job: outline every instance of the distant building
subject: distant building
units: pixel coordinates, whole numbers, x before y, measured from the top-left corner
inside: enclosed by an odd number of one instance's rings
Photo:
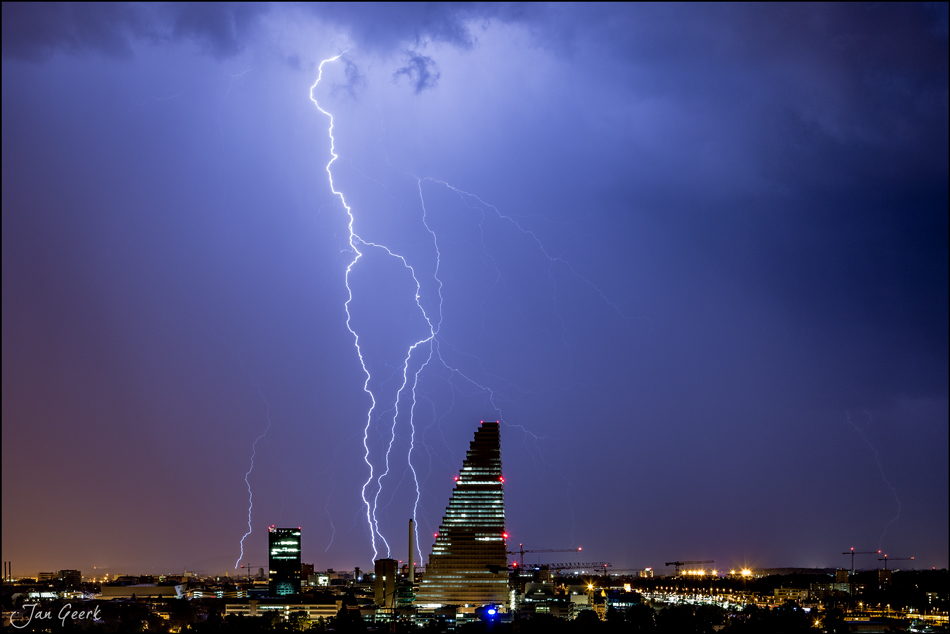
[[[269,550],[269,592],[271,596],[286,596],[300,593],[301,581],[301,528],[276,528],[272,526],[268,528]]]
[[[77,570],[61,570],[57,572],[39,572],[37,575],[37,581],[41,583],[48,582],[54,582],[58,581],[68,587],[81,585],[82,581],[81,572]]]
[[[310,582],[310,578],[314,573],[314,565],[310,564],[302,563],[301,566],[301,573],[300,577],[302,586],[308,586],[315,585]]]
[[[837,582],[818,582],[810,584],[809,600],[824,600],[837,596],[846,595],[849,591],[850,585],[846,582],[841,583]]]
[[[425,608],[450,605],[473,608],[485,605],[494,605],[503,608],[507,605],[507,562],[504,501],[499,422],[482,422],[471,443],[434,543],[423,578],[416,594],[415,605]]]
[[[889,570],[878,570],[879,584],[882,588],[891,584],[893,571]]]
[[[315,620],[319,618],[328,619],[337,616],[342,606],[342,600],[337,600],[332,603],[315,603],[309,602],[262,600],[251,599],[242,602],[225,604],[224,616],[235,615],[255,617],[270,614],[277,614],[282,620],[287,620],[296,615],[300,615],[308,619]]]
[[[158,598],[182,598],[184,595],[185,585],[136,584],[128,585],[102,585],[99,600]]]
[[[375,561],[375,604],[380,607],[389,608],[395,607],[395,600],[397,580],[397,568],[398,562],[394,559],[380,559]]]
[[[804,589],[782,588],[774,588],[774,594],[775,598],[781,601],[791,601],[802,602],[808,599],[809,595],[809,591]]]
[[[77,570],[60,570],[58,573],[58,579],[68,587],[72,587],[81,585],[82,581],[81,571]]]

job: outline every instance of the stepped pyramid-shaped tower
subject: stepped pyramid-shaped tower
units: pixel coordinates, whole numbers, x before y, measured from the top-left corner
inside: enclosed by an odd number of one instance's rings
[[[454,488],[415,600],[417,606],[454,605],[476,607],[490,604],[503,607],[507,604],[507,553],[499,422],[483,422],[474,436]]]

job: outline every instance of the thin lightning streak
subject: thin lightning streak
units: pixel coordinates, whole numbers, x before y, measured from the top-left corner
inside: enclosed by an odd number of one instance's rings
[[[403,366],[403,381],[401,386],[397,393],[395,401],[390,439],[385,458],[385,471],[379,475],[377,480],[376,493],[373,502],[373,518],[376,525],[376,531],[379,532],[376,513],[379,497],[382,491],[382,481],[390,472],[390,455],[395,441],[397,420],[399,415],[399,404],[400,398],[408,382],[408,367],[412,353],[417,346],[430,340],[431,337],[413,344],[410,348]],[[381,536],[387,548],[387,557],[391,556],[391,551],[388,542]],[[410,467],[411,465],[411,449],[410,451]]]
[[[429,336],[413,344],[409,349],[403,367],[403,383],[397,393],[391,434],[386,456],[386,470],[377,480],[377,489],[373,504],[372,517],[376,521],[376,508],[382,488],[382,480],[390,471],[390,456],[395,437],[395,428],[399,412],[399,401],[407,385],[409,363],[414,349],[425,343],[430,342],[430,352],[428,357],[415,373],[412,388],[412,404],[410,408],[410,446],[407,461],[412,472],[416,493],[413,509],[413,519],[417,518],[419,501],[421,496],[417,472],[412,462],[412,454],[415,447],[415,423],[414,418],[419,378],[421,373],[435,357],[446,370],[457,375],[487,394],[492,407],[498,414],[499,420],[509,427],[520,429],[523,434],[526,449],[534,460],[534,454],[527,445],[528,437],[531,437],[542,460],[547,463],[538,442],[539,437],[526,429],[523,425],[510,424],[505,419],[501,408],[497,402],[494,390],[474,380],[459,369],[449,364],[442,356],[438,334],[441,328],[444,298],[442,294],[443,283],[439,276],[441,257],[437,234],[429,227],[421,178],[416,178],[422,214],[423,224],[432,237],[432,242],[436,257],[436,265],[433,274],[438,300],[438,316],[435,324],[420,301],[421,284],[412,266],[402,257],[391,252],[388,248],[375,245],[386,250],[389,255],[397,257],[409,269],[416,284],[415,302],[429,325]],[[484,205],[492,208],[500,218],[506,219],[536,242],[539,248],[552,265],[556,262],[564,263],[573,274],[591,286],[626,320],[626,315],[595,285],[575,271],[572,265],[561,258],[552,257],[544,247],[537,235],[523,228],[513,219],[500,213],[495,207],[484,202],[479,197],[454,187],[443,181],[427,178],[426,180],[440,184],[460,194],[474,198]],[[571,487],[570,481],[556,468],[559,476]],[[571,508],[573,534],[573,508],[568,495]],[[417,523],[416,543],[419,544]],[[501,274],[495,265],[499,278]],[[420,546],[420,561],[422,555]]]
[[[331,528],[331,534],[329,542],[325,550],[325,553],[329,551],[329,550],[332,545],[335,535],[335,527],[333,523],[332,516],[329,511],[329,507],[330,501],[335,490],[335,486],[336,482],[334,480],[324,508],[329,520]]]
[[[254,386],[265,405],[265,416],[267,423],[265,430],[252,442],[252,451],[249,468],[245,475],[245,482],[248,489],[249,498],[248,519],[248,530],[242,537],[240,541],[240,554],[235,565],[236,570],[244,556],[243,544],[247,537],[252,534],[253,495],[249,477],[253,471],[257,443],[269,433],[272,423],[269,415],[270,407],[269,403],[263,394],[261,386],[247,369],[240,353],[220,337],[217,333],[205,327],[204,331],[220,341],[236,356],[242,371]]]
[[[328,552],[333,542],[335,535],[335,526],[329,509],[330,501],[335,491],[336,483],[336,479],[331,477],[331,486],[325,503],[324,510],[327,514],[331,529],[331,535],[327,546],[324,552]],[[353,438],[353,434],[345,439],[338,445],[334,451],[333,456],[323,471],[315,472],[311,479],[311,483],[316,480],[328,472],[335,468],[337,462],[339,449]]]
[[[518,222],[509,216],[502,214],[495,206],[484,202],[480,197],[455,187],[446,182],[427,177],[425,180],[442,185],[457,193],[474,198],[481,204],[492,208],[500,218],[507,220],[523,233],[529,235],[536,243],[540,250],[552,265],[556,262],[560,262],[567,266],[571,273],[596,290],[603,300],[618,312],[623,319],[630,321],[622,310],[605,295],[602,290],[577,272],[570,263],[562,258],[550,255],[537,235],[532,231],[524,229]],[[498,414],[499,420],[507,426],[520,429],[523,433],[525,447],[534,461],[534,454],[527,446],[528,435],[532,437],[542,461],[547,462],[538,443],[539,437],[526,429],[523,425],[514,425],[505,421],[502,410],[495,400],[495,393],[491,388],[481,385],[456,368],[449,365],[442,357],[437,338],[438,328],[433,331],[433,339],[435,344],[435,354],[446,369],[457,374],[473,385],[489,394],[489,401]],[[423,213],[423,224],[432,236],[437,256],[437,262],[434,277],[438,285],[439,309],[439,327],[441,326],[443,302],[442,283],[438,276],[441,257],[436,234],[428,225],[424,198],[422,188],[422,179],[417,178],[418,190]],[[576,524],[571,497],[569,491],[574,485],[567,479],[555,464],[555,469],[560,477],[568,486],[568,501],[572,520],[571,539],[573,543]],[[558,313],[562,326],[562,342],[564,338],[564,320]],[[495,264],[497,276],[496,283],[500,280],[500,272]],[[549,269],[549,277],[554,281]],[[418,484],[417,486],[417,505],[418,503]],[[494,265],[494,260],[488,255]]]
[[[883,540],[890,526],[899,519],[902,510],[902,506],[898,496],[896,488],[890,483],[886,476],[880,461],[879,452],[866,436],[863,430],[854,423],[851,419],[850,412],[846,412],[847,421],[858,433],[874,454],[875,460],[884,484],[891,490],[897,505],[897,514],[885,526],[879,540],[879,550],[881,549]],[[869,418],[871,413],[865,411]]]
[[[182,93],[179,92],[173,95],[166,97],[156,97],[154,96],[147,98],[135,107],[142,107],[151,101],[160,102],[169,101],[180,97]]]
[[[229,95],[231,90],[233,87],[235,80],[243,76],[253,70],[253,66],[237,74],[231,75],[229,73],[230,81],[227,90],[219,105],[216,116],[219,128],[219,132],[222,138],[222,150],[223,148],[223,140],[224,136],[223,125],[221,114],[226,100]]]
[[[252,67],[245,70],[238,74],[230,75],[231,79],[228,89],[225,96],[229,95],[230,91],[234,84],[234,80],[239,78],[250,72],[254,68]]]
[[[417,548],[419,557],[418,561],[422,563],[423,559],[419,537],[417,515],[421,492],[417,473],[412,461],[412,453],[415,448],[415,428],[414,415],[417,402],[417,389],[419,381],[419,376],[431,360],[433,355],[433,346],[430,341],[430,347],[429,356],[416,372],[412,389],[412,404],[410,410],[410,446],[408,454],[408,463],[411,470],[416,491],[416,495],[413,506],[413,512],[412,516],[414,521],[413,525],[415,533],[414,538],[414,542]]]
[[[255,380],[254,384],[266,406],[266,410],[265,414],[267,422],[267,426],[262,434],[257,437],[252,445],[252,452],[249,470],[245,473],[245,480],[249,495],[248,524],[248,530],[242,538],[240,542],[240,548],[241,552],[235,564],[235,570],[239,567],[240,563],[244,556],[243,544],[245,540],[252,532],[252,522],[253,494],[249,481],[249,477],[254,468],[254,461],[256,454],[256,444],[267,434],[271,427],[271,420],[269,414],[270,406],[263,394],[260,386]]]
[[[598,286],[576,271],[571,263],[559,256],[553,256],[549,254],[540,238],[532,231],[524,228],[512,217],[501,213],[494,205],[487,203],[476,195],[455,187],[447,182],[426,176],[425,180],[442,185],[459,194],[473,198],[483,205],[494,210],[498,217],[508,221],[524,234],[530,236],[547,259],[552,263],[558,262],[566,266],[574,276],[578,278],[595,290],[605,302],[609,305],[625,320],[630,321],[630,319]]]
[[[417,178],[418,191],[423,214],[422,218],[425,228],[431,234],[437,257],[435,270],[433,275],[438,285],[437,289],[439,300],[439,320],[437,326],[433,331],[433,339],[437,335],[441,325],[443,310],[442,282],[438,275],[441,263],[441,255],[438,245],[437,235],[429,226],[427,220],[427,212],[422,187],[422,179]],[[500,213],[497,208],[483,201],[477,196],[456,188],[446,182],[427,177],[424,180],[442,185],[457,193],[474,198],[484,205],[492,208],[500,217],[508,220],[524,233],[529,234],[538,245],[543,254],[553,263],[555,260],[564,262],[574,272],[573,267],[559,258],[554,258],[548,254],[540,240],[533,232],[524,229],[513,219]],[[443,366],[451,372],[456,373],[481,390],[489,393],[489,399],[494,409],[498,412],[499,420],[503,419],[502,412],[496,403],[494,391],[476,382],[457,369],[446,363],[439,350],[435,353]],[[525,435],[525,441],[530,434],[537,441],[537,437],[520,425],[511,425],[506,422],[505,424],[514,427],[520,428]],[[492,259],[496,272],[500,278],[500,272]],[[615,305],[611,303],[622,316],[624,315]],[[533,456],[529,449],[529,454]]]

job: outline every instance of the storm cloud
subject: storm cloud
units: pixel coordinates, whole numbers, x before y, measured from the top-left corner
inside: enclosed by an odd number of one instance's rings
[[[224,569],[232,566],[248,521],[247,474],[252,443],[258,438],[250,558],[264,556],[263,528],[273,523],[304,527],[304,560],[339,569],[369,566],[371,534],[360,493],[373,461],[380,530],[399,544],[420,483],[419,530],[435,530],[476,421],[501,418],[509,534],[528,545],[583,548],[614,565],[655,566],[680,556],[762,566],[838,566],[840,551],[855,544],[913,553],[922,566],[947,566],[948,269],[948,46],[946,5],[232,4],[5,4],[3,8],[3,549],[25,568]],[[62,483],[79,480],[91,493],[80,501]]]

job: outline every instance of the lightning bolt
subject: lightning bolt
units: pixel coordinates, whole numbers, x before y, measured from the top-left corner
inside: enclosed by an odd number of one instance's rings
[[[443,345],[462,355],[439,336],[443,318],[443,282],[439,276],[442,264],[438,236],[429,224],[423,185],[424,181],[447,188],[460,196],[470,209],[469,201],[477,201],[484,219],[486,209],[491,209],[498,217],[532,239],[549,264],[548,274],[555,287],[555,314],[557,310],[556,282],[553,275],[554,265],[564,265],[571,274],[589,286],[626,321],[631,321],[616,304],[597,286],[576,271],[568,261],[549,252],[537,235],[477,196],[438,179],[416,177],[423,226],[430,235],[435,256],[435,265],[431,281],[437,301],[430,314],[423,305],[421,298],[423,285],[413,265],[403,256],[385,245],[363,239],[354,229],[355,216],[343,193],[336,188],[333,178],[333,166],[340,156],[335,152],[334,116],[321,106],[314,94],[322,79],[325,65],[339,60],[345,52],[320,62],[316,80],[310,88],[309,97],[318,111],[329,119],[330,158],[325,168],[331,192],[341,203],[347,216],[348,250],[354,255],[345,268],[344,281],[348,294],[344,306],[346,327],[352,336],[355,350],[365,377],[363,389],[370,401],[363,430],[363,458],[368,470],[368,476],[360,490],[362,505],[360,514],[369,529],[374,561],[382,548],[391,556],[391,549],[380,528],[377,512],[383,487],[391,472],[390,459],[396,440],[398,422],[403,415],[402,404],[408,398],[409,447],[407,461],[415,489],[412,516],[415,520],[420,510],[421,488],[419,477],[413,458],[418,453],[416,411],[419,401],[418,391],[421,377],[428,367],[437,366],[448,372],[450,386],[455,376],[485,394],[502,424],[522,432],[525,446],[534,461],[536,452],[547,463],[538,441],[543,439],[521,425],[506,423],[494,388],[478,381],[444,358],[442,351]],[[376,408],[380,403],[372,386],[373,379],[359,334],[353,326],[351,307],[354,297],[351,282],[355,267],[367,249],[378,249],[407,269],[415,284],[415,304],[428,327],[428,332],[408,347],[396,372],[401,374],[401,382],[395,396],[384,461],[378,472],[371,457],[369,438]],[[487,253],[482,232],[483,251],[495,270],[497,284],[502,280],[502,275],[494,259]],[[566,348],[564,318],[558,313],[561,324],[561,339]],[[418,537],[419,525],[416,521],[416,542],[422,562],[421,542]],[[557,472],[570,489],[571,483],[555,466]],[[486,375],[494,379],[502,380],[481,367]],[[534,442],[535,452],[528,445],[529,437]],[[413,373],[409,368],[415,363],[420,363]]]
[[[204,331],[217,339],[235,355],[242,371],[256,389],[265,406],[265,417],[267,424],[263,432],[253,441],[249,468],[245,475],[245,483],[247,487],[249,497],[248,518],[248,529],[239,542],[240,554],[233,568],[237,569],[244,557],[243,545],[247,537],[252,534],[253,493],[249,478],[254,469],[256,454],[256,446],[270,431],[272,424],[270,417],[270,405],[263,393],[261,386],[246,367],[242,355],[233,347],[226,342],[222,337],[212,330],[206,327]]]
[[[266,406],[265,417],[266,415],[267,425],[264,431],[255,440],[252,445],[252,451],[249,468],[245,475],[245,481],[247,486],[249,497],[248,522],[248,530],[240,540],[240,554],[235,564],[235,570],[239,567],[240,563],[244,556],[243,544],[246,538],[252,534],[252,521],[253,495],[251,486],[249,481],[249,477],[254,468],[254,460],[256,456],[256,446],[259,441],[264,438],[271,428],[271,420],[269,414],[270,407],[268,402],[264,396],[260,384],[252,380]]]
[[[370,473],[361,489],[365,520],[370,529],[373,558],[378,557],[377,535],[389,556],[392,550],[379,527],[377,512],[384,479],[390,474],[390,457],[395,441],[397,424],[400,414],[400,405],[409,382],[409,369],[414,351],[428,344],[428,356],[413,375],[409,410],[410,446],[407,460],[412,473],[415,490],[413,518],[417,517],[419,501],[421,497],[418,473],[412,460],[416,437],[415,411],[417,403],[417,389],[420,375],[436,354],[444,366],[450,369],[438,353],[434,343],[442,321],[442,282],[438,276],[441,259],[436,234],[427,223],[421,180],[417,179],[423,214],[423,222],[432,239],[436,254],[436,267],[433,277],[437,285],[438,305],[438,318],[433,320],[421,303],[421,283],[412,265],[401,255],[382,245],[364,240],[354,230],[355,218],[351,207],[347,204],[344,194],[336,189],[333,182],[332,165],[339,157],[335,150],[335,140],[333,136],[334,116],[321,107],[313,92],[322,80],[324,66],[341,58],[343,53],[320,63],[316,80],[310,89],[310,98],[316,108],[331,120],[328,128],[331,158],[326,167],[331,193],[340,199],[348,218],[348,244],[355,255],[346,268],[345,282],[349,296],[344,305],[347,318],[346,325],[354,340],[354,344],[365,378],[363,389],[369,397],[371,404],[366,416],[363,438],[364,460]],[[360,337],[353,327],[350,306],[354,298],[350,280],[354,267],[362,256],[361,246],[380,249],[389,256],[399,261],[410,273],[415,284],[415,302],[428,327],[428,335],[409,346],[401,366],[402,382],[396,394],[388,445],[385,456],[385,467],[375,479],[375,486],[371,487],[375,474],[374,465],[370,459],[369,432],[377,400],[370,386],[372,378],[360,344]],[[367,490],[375,487],[375,494],[371,499],[367,494]],[[417,524],[416,543],[420,544]],[[421,545],[418,557],[422,560]]]
[[[369,469],[370,476],[361,489],[361,497],[366,508],[366,521],[370,527],[371,542],[374,561],[378,555],[376,544],[376,531],[373,523],[370,504],[366,496],[366,489],[373,477],[373,466],[369,458],[370,453],[368,443],[369,430],[372,420],[372,413],[376,406],[376,399],[369,387],[371,376],[361,350],[359,336],[352,327],[351,320],[350,305],[353,300],[353,293],[349,283],[352,269],[363,255],[356,244],[361,241],[354,231],[354,216],[342,193],[335,190],[331,167],[338,157],[335,151],[335,140],[333,136],[334,119],[332,115],[321,107],[314,95],[314,91],[322,79],[324,66],[341,58],[345,52],[320,62],[317,79],[311,87],[309,95],[316,109],[329,118],[328,134],[330,141],[330,150],[331,158],[325,167],[332,194],[339,198],[349,219],[348,226],[348,245],[355,255],[347,266],[344,278],[348,293],[348,297],[344,305],[346,316],[346,327],[354,338],[354,343],[361,366],[366,377],[363,387],[371,402],[367,415],[363,438],[364,459]]]
[[[499,218],[508,222],[518,229],[521,233],[530,237],[550,264],[560,263],[568,268],[572,275],[579,279],[596,291],[602,299],[624,319],[629,322],[631,320],[599,287],[584,276],[577,272],[571,263],[559,256],[553,256],[549,254],[545,246],[536,233],[523,227],[513,217],[501,213],[496,206],[486,202],[476,195],[455,187],[447,182],[432,178],[426,176],[425,180],[444,186],[462,196],[474,199],[480,204],[493,210]]]
[[[330,120],[328,131],[331,158],[325,168],[332,194],[340,199],[348,218],[348,244],[355,256],[347,266],[344,278],[348,294],[344,307],[346,315],[346,327],[353,337],[355,349],[365,376],[363,389],[370,398],[370,406],[367,412],[363,437],[364,459],[370,474],[361,489],[361,497],[365,511],[365,518],[370,530],[374,561],[378,556],[377,535],[385,548],[388,555],[392,553],[388,542],[380,531],[376,512],[383,479],[390,473],[390,455],[395,440],[397,420],[399,416],[399,404],[408,381],[408,368],[414,351],[434,338],[436,330],[421,304],[421,284],[414,269],[402,255],[396,253],[386,246],[365,240],[354,231],[355,216],[341,191],[336,190],[333,180],[332,167],[339,157],[335,150],[335,140],[333,135],[334,121],[332,114],[322,108],[313,93],[322,79],[324,66],[341,58],[345,52],[319,63],[317,79],[311,87],[309,95],[316,108]],[[353,300],[353,293],[350,281],[354,267],[364,254],[360,246],[379,249],[400,262],[410,273],[416,285],[415,302],[429,326],[428,336],[412,344],[408,349],[401,368],[403,381],[396,395],[390,438],[385,459],[385,470],[376,477],[376,492],[372,500],[366,494],[374,479],[374,466],[370,459],[369,432],[378,400],[370,387],[372,376],[361,348],[359,335],[353,327],[350,307]]]
[[[881,463],[878,449],[870,441],[862,429],[851,420],[850,412],[846,412],[846,417],[847,421],[857,432],[874,454],[876,464],[883,481],[886,486],[892,493],[897,505],[897,514],[885,525],[879,540],[879,551],[882,547],[881,545],[890,526],[900,518],[902,507],[896,488],[890,482],[885,474]],[[871,416],[870,412],[864,410],[870,421]]]

